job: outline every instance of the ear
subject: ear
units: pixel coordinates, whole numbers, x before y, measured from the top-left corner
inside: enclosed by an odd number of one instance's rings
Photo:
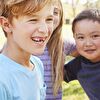
[[[2,16],[0,16],[0,23],[3,30],[8,33],[11,32],[11,27],[10,29],[11,24],[9,23],[8,19]]]

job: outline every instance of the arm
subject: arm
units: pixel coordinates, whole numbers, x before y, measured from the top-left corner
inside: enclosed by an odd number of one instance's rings
[[[76,79],[76,75],[74,73],[73,68],[74,70],[73,62],[71,60],[69,63],[64,65],[64,80],[65,82],[69,82],[75,79]]]
[[[80,58],[81,57],[76,57],[76,58],[72,60],[68,63],[64,65],[64,81],[67,82],[77,79],[77,75],[80,69],[81,69]]]

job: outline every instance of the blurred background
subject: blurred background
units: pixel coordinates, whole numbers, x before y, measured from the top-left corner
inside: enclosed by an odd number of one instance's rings
[[[71,29],[71,24],[74,17],[80,12],[84,9],[91,8],[96,8],[100,9],[100,0],[61,0],[62,4],[63,4],[64,16],[64,21],[63,28],[62,32],[64,40],[65,39],[73,39],[74,41],[73,36]],[[80,85],[78,81],[73,81],[69,83],[65,83],[63,80],[62,85],[63,92],[63,96],[62,100],[89,100],[84,91]],[[0,29],[0,49],[2,48],[6,40],[5,36],[4,35],[1,28]],[[73,60],[73,57],[67,56],[66,59],[67,62],[71,60],[72,58]]]

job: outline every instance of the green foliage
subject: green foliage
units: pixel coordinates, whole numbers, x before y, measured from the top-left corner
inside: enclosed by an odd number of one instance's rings
[[[83,94],[84,92],[79,84],[76,83],[78,82],[73,82],[69,84],[65,84],[67,85],[66,89],[63,90],[64,94],[63,92],[64,97],[66,95],[75,94],[79,93],[77,94]],[[69,91],[69,92],[68,93],[68,91]]]
[[[61,100],[70,100],[68,99],[73,100],[89,100],[81,86],[78,81],[73,81],[69,83],[62,82],[64,83],[62,83],[63,95],[63,99]]]

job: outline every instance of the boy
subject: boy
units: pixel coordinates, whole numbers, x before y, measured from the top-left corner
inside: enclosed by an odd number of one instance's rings
[[[72,24],[72,30],[74,34],[74,36],[76,43],[76,47],[78,51],[80,54],[80,56],[76,58],[64,66],[64,80],[67,82],[77,79],[80,83],[87,94],[89,96],[90,100],[100,100],[100,67],[100,9],[91,9],[83,11],[82,11],[74,20]]]
[[[47,43],[53,31],[53,11],[54,9],[51,4],[52,0],[2,0],[2,13],[0,17],[0,23],[7,39],[6,45],[5,45],[1,54],[0,55],[0,100],[44,100],[45,98],[45,87],[43,79],[43,68],[42,64],[38,58],[34,56],[31,56],[31,54],[36,55],[41,54],[44,50]]]

